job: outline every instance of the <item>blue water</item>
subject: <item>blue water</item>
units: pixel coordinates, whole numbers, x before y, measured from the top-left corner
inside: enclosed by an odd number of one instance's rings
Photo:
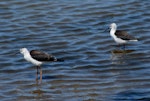
[[[148,0],[138,1],[140,0],[128,0],[124,1],[116,0],[72,0],[41,0],[20,0],[22,1],[15,0],[10,1],[0,1],[0,50],[1,48],[0,57],[1,64],[0,73],[0,97],[1,101],[150,101],[150,68],[149,70],[150,63],[150,43],[149,36],[150,29],[149,21],[150,11],[149,13],[150,4]],[[36,67],[24,60],[22,55],[19,52],[19,48],[25,47],[30,50],[35,49],[47,52],[52,54],[59,58],[63,58],[65,62],[56,62],[46,63],[42,65],[43,75],[43,79],[41,84],[36,82]],[[119,51],[116,44],[110,36],[108,31],[104,31],[113,21],[118,25],[118,29],[129,31],[127,32],[140,40],[137,42],[129,43],[126,47],[126,52],[117,52]]]

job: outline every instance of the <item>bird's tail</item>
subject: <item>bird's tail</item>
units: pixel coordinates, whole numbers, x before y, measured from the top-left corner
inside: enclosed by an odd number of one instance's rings
[[[54,61],[58,62],[64,62],[64,59],[60,58],[59,58]]]
[[[54,57],[50,57],[54,60],[52,61],[59,62],[63,62],[65,60],[61,58],[57,58],[53,56]]]

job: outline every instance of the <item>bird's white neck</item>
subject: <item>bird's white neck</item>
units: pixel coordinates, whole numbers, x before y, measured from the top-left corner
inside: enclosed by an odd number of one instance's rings
[[[32,57],[30,54],[30,52],[25,48],[21,48],[20,51],[22,55],[23,53],[25,60],[27,60],[29,62],[33,63],[34,65],[39,66],[43,63],[33,58]]]
[[[110,34],[113,38],[115,35],[114,35],[116,31],[116,28],[111,28],[110,33]]]
[[[29,52],[27,51],[28,52],[24,53],[24,57],[27,61],[32,58]]]

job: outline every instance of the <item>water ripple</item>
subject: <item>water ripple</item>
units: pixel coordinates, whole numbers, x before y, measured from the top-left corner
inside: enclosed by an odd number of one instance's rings
[[[95,0],[86,0],[82,1],[78,0],[72,1],[59,0],[53,1],[48,0],[36,1],[23,0],[21,1],[14,0],[12,1],[0,1],[0,20],[1,24],[0,44],[1,51],[0,56],[1,65],[0,74],[1,79],[0,80],[0,97],[1,101],[11,100],[18,101],[34,100],[49,101],[116,101],[136,101],[140,100],[145,101],[149,101],[150,98],[149,79],[150,81],[149,68],[150,51],[149,46],[150,43],[149,38],[149,14],[149,1],[144,1],[128,0],[124,1],[112,0],[108,1],[104,0],[99,1]],[[38,84],[35,79],[36,77],[36,67],[25,61],[19,51],[21,47],[26,47],[30,50],[35,49],[45,51],[65,60],[64,62],[47,63],[42,65],[43,75],[43,80],[42,84]],[[128,32],[138,38],[139,42],[127,44],[127,53],[116,53],[117,48],[116,44],[105,29],[113,22],[117,23],[119,29],[128,30]]]

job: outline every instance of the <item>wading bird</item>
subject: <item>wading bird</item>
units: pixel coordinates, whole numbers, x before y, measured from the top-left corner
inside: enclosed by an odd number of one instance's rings
[[[111,25],[110,23],[110,30],[111,28],[110,33],[111,37],[115,40],[114,41],[120,45],[123,45],[124,47],[125,50],[125,45],[127,42],[134,41],[138,41],[137,38],[134,37],[130,35],[125,31],[121,30],[117,30],[117,26],[116,23],[112,23]]]
[[[36,80],[38,80],[38,73],[40,68],[40,83],[42,80],[42,71],[41,66],[45,60],[45,62],[52,61],[56,61],[54,62],[59,61],[63,61],[63,59],[58,59],[55,57],[47,53],[36,50],[32,50],[29,52],[27,48],[21,48],[20,51],[20,53],[24,55],[24,59],[28,61],[29,62],[30,62],[36,66],[37,68],[37,73]]]

